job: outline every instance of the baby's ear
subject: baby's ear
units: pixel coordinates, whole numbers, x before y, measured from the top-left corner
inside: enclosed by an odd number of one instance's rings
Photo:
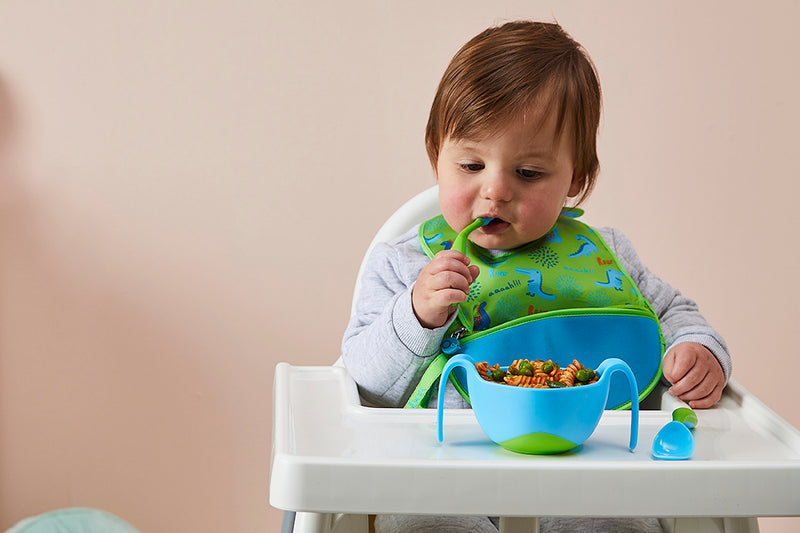
[[[576,174],[574,174],[572,180],[570,188],[568,192],[568,197],[573,198],[579,195],[583,191],[586,180],[586,176],[579,176]]]

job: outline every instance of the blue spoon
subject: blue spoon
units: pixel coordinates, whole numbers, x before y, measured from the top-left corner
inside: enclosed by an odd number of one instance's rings
[[[697,416],[690,408],[677,408],[672,415],[673,419],[658,431],[653,443],[652,452],[653,458],[664,460],[685,460],[692,456],[694,449],[694,438],[691,429],[697,425]]]

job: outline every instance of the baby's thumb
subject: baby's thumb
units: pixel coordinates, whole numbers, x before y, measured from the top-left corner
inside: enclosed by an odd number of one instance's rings
[[[468,268],[471,276],[470,283],[470,284],[474,282],[477,278],[480,272],[480,270],[478,266],[474,265],[469,265]]]
[[[662,372],[664,376],[669,382],[673,384],[677,381],[677,377],[673,375],[675,363],[674,356],[671,351],[670,353],[666,354],[662,362]]]

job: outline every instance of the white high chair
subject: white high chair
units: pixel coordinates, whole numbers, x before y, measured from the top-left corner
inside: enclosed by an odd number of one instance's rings
[[[625,472],[616,481],[624,486],[631,469],[640,465],[653,479],[655,498],[672,498],[677,502],[669,507],[669,517],[659,519],[666,533],[758,533],[757,516],[795,516],[800,514],[800,496],[793,495],[800,484],[800,433],[732,380],[718,407],[700,413],[700,425],[731,433],[725,439],[705,445],[699,438],[696,450],[697,467],[693,469],[692,461],[653,461],[647,448],[658,428],[669,419],[672,409],[681,404],[666,393],[659,399],[661,411],[641,411],[639,447],[636,452],[638,461],[592,460],[590,467],[598,467],[612,477],[620,470]],[[332,367],[293,367],[281,362],[276,369],[272,475],[269,501],[278,508],[299,510],[285,513],[282,533],[313,533],[369,532],[369,514],[376,514],[365,503],[354,501],[356,478],[344,477],[349,482],[339,490],[352,493],[348,515],[327,507],[336,503],[314,503],[315,509],[307,501],[342,501],[319,489],[317,481],[329,481],[351,467],[354,476],[377,484],[365,499],[388,489],[380,486],[380,472],[370,476],[364,465],[374,461],[380,449],[372,450],[361,460],[350,448],[330,455],[329,464],[321,465],[324,443],[317,446],[312,441],[339,442],[358,437],[370,446],[374,437],[363,437],[386,426],[397,433],[401,416],[406,415],[413,421],[404,426],[411,446],[432,437],[426,425],[434,425],[431,412],[400,413],[396,410],[361,408],[356,386],[347,374],[340,356]],[[376,244],[402,234],[421,222],[439,214],[438,187],[434,186],[414,197],[398,209],[381,227],[370,244],[359,269],[351,309],[352,316],[361,288],[361,279],[367,258]],[[723,491],[758,480],[772,485],[771,492],[745,509],[737,502],[723,502],[727,495],[714,493],[713,504],[697,502],[701,497],[689,495],[699,483],[704,458],[722,473],[715,480],[725,479]],[[523,512],[502,500],[489,514],[475,507],[439,513],[439,506],[390,511],[399,513],[482,514],[501,516],[500,531],[504,533],[538,532],[538,518],[522,517]],[[302,395],[322,388],[347,405],[335,408],[333,400],[322,402],[330,413],[314,413],[318,421],[307,421],[310,429],[299,428],[305,418],[298,415],[307,401]],[[430,454],[454,465],[469,465],[470,461],[454,460],[434,445],[418,459],[430,462]],[[780,468],[784,475],[776,477],[773,463],[762,465],[758,456],[778,453]],[[447,415],[457,429],[474,421],[474,414]],[[605,511],[600,502],[595,510],[583,508],[552,513],[561,516]],[[744,423],[750,419],[766,420],[766,432]],[[640,508],[620,506],[620,517],[638,514]],[[574,471],[576,456],[563,459],[568,473]],[[352,428],[367,419],[373,424],[362,433]],[[475,463],[492,464],[496,456],[477,457]],[[331,435],[318,435],[319,426],[330,424]],[[614,495],[597,493],[597,499],[613,502]],[[499,468],[507,467],[508,456],[500,456]],[[548,470],[533,472],[542,478],[553,473]],[[397,469],[412,469],[406,459]],[[454,508],[446,495],[440,502]],[[387,417],[393,419],[391,423],[373,422]],[[520,461],[521,466],[530,467],[534,462]],[[422,474],[418,474],[413,483],[421,483]],[[309,451],[300,450],[302,439]],[[639,495],[641,502],[650,502],[646,497]],[[385,464],[374,463],[376,471]],[[664,481],[674,476],[672,485]],[[312,480],[312,469],[319,477]],[[452,469],[439,476],[451,475]],[[428,471],[424,464],[419,472]]]
[[[369,246],[363,258],[357,275],[351,308],[351,317],[355,314],[356,303],[361,289],[361,280],[367,260],[373,249],[378,243],[385,242],[406,232],[422,222],[441,214],[438,196],[438,185],[435,185],[411,198],[390,216],[378,231]]]

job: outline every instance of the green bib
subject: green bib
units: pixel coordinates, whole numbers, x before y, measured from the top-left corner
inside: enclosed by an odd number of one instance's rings
[[[467,301],[458,306],[458,317],[448,331],[441,353],[430,365],[407,403],[406,407],[424,407],[449,355],[467,348],[492,363],[519,353],[519,349],[508,350],[512,346],[538,346],[539,353],[562,349],[585,358],[594,353],[620,357],[631,366],[638,381],[642,400],[652,389],[660,376],[663,341],[657,316],[603,238],[591,227],[576,219],[584,212],[576,208],[564,208],[552,230],[541,239],[507,252],[493,254],[466,239],[470,227],[460,235],[448,225],[441,215],[420,225],[419,241],[426,254],[431,258],[440,251],[454,247],[469,257],[472,263],[480,266],[480,274],[471,285]],[[465,399],[470,400],[462,382],[451,375],[451,380]],[[625,404],[618,398],[625,390],[609,398],[609,406],[617,408]]]
[[[596,231],[576,219],[583,211],[574,209],[563,209],[554,228],[542,238],[519,248],[499,255],[493,255],[468,240],[465,255],[480,268],[480,274],[470,287],[468,301],[460,306],[458,320],[467,332],[481,331],[523,316],[564,309],[627,306],[650,308],[633,281],[625,272],[616,256]],[[451,247],[457,233],[447,225],[442,215],[421,224],[419,231],[420,242],[428,257]]]

